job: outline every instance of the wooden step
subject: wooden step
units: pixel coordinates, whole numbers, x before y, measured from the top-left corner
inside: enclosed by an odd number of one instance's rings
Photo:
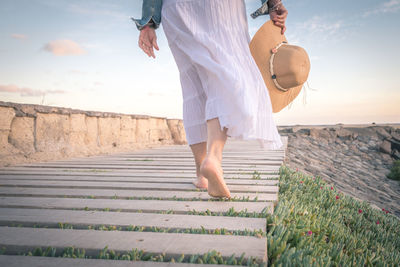
[[[90,197],[94,196],[96,198],[112,198],[116,196],[119,198],[159,198],[163,199],[182,198],[188,200],[195,199],[208,200],[212,198],[204,191],[171,191],[149,190],[125,190],[113,189],[115,190],[107,189],[85,189],[51,188],[7,187],[2,187],[0,187],[0,196],[20,196],[53,197]],[[249,200],[254,200],[257,196],[257,201],[277,201],[277,193],[236,193],[234,192],[230,194],[232,198],[249,198]]]
[[[194,211],[203,212],[209,211],[215,213],[226,213],[232,208],[236,211],[246,211],[250,213],[261,213],[265,210],[272,215],[274,206],[272,202],[220,202],[198,201],[183,201],[161,200],[135,200],[113,199],[95,199],[75,198],[29,197],[3,197],[0,197],[0,207],[19,208],[32,208],[55,209],[103,209],[117,210],[129,212],[143,212],[152,213],[172,211],[178,214],[183,214]]]
[[[102,182],[92,181],[88,182],[84,181],[68,181],[36,180],[37,181],[29,180],[6,180],[2,179],[0,182],[0,187],[24,187],[47,188],[77,188],[100,189],[109,189],[132,190],[155,190],[178,191],[196,191],[200,190],[192,184],[176,183],[136,183],[114,182]],[[230,192],[252,192],[273,193],[279,190],[279,186],[253,185],[238,185],[234,184],[229,186]]]
[[[0,184],[2,180],[15,180],[48,181],[69,181],[104,182],[127,183],[170,183],[174,184],[178,183],[185,184],[192,184],[195,178],[190,178],[162,177],[140,176],[124,177],[126,176],[103,176],[105,177],[98,176],[76,175],[32,175],[9,174],[0,175]],[[236,179],[226,178],[225,181],[227,185],[270,185],[270,186],[279,184],[278,178],[274,179]]]
[[[5,176],[9,177],[13,177],[15,175],[28,175],[30,176],[39,175],[44,177],[49,176],[75,176],[98,177],[135,177],[148,178],[146,177],[155,178],[189,178],[194,179],[196,176],[195,172],[180,172],[178,173],[161,171],[155,172],[140,172],[108,170],[98,169],[99,168],[85,169],[31,169],[24,167],[26,168],[10,169],[0,169],[0,178]],[[247,180],[253,178],[253,174],[244,173],[224,173],[224,178],[229,179],[238,179]],[[277,174],[260,174],[261,179],[273,180],[277,180],[280,176]]]
[[[147,261],[138,261],[116,260],[94,259],[69,258],[65,257],[47,257],[29,256],[7,255],[0,255],[0,266],[15,267],[21,267],[25,266],[30,267],[68,267],[72,266],[79,267],[222,267],[233,266],[231,265],[200,264],[178,263],[163,262]]]
[[[115,170],[122,170],[145,171],[150,171],[155,172],[160,170],[174,172],[196,172],[195,168],[192,166],[179,166],[181,167],[173,166],[161,166],[153,165],[149,166],[131,165],[119,165],[101,164],[97,165],[83,164],[62,164],[32,163],[30,164],[21,164],[20,167],[38,168],[42,169],[69,168],[78,169],[93,168],[97,168]],[[275,173],[279,171],[280,165],[274,166],[262,166],[247,168],[249,167],[225,167],[224,173],[241,172],[246,172],[251,173],[255,171],[265,173]]]
[[[109,250],[113,250],[117,253],[125,253],[135,248],[141,250],[151,253],[159,254],[164,253],[169,256],[178,257],[183,254],[187,256],[202,254],[215,250],[219,252],[222,256],[227,258],[234,254],[238,256],[245,252],[244,258],[253,257],[257,259],[261,262],[267,259],[266,247],[267,245],[266,238],[260,238],[253,236],[223,235],[195,234],[170,233],[148,232],[120,231],[84,230],[78,229],[54,229],[38,228],[16,227],[0,227],[0,247],[6,246],[6,254],[15,254],[35,249],[37,247],[45,247],[50,246],[58,248],[64,248],[72,245],[76,249],[85,249],[86,255],[94,256],[107,246]]]
[[[265,232],[265,218],[259,218],[234,217],[222,216],[210,216],[198,215],[145,213],[129,212],[95,211],[73,210],[62,210],[9,208],[0,208],[0,225],[7,226],[11,226],[12,223],[32,226],[35,224],[58,228],[58,223],[66,223],[71,225],[75,228],[87,229],[87,225],[100,225],[122,227],[134,226],[147,227],[149,228],[154,227],[164,228],[173,230],[200,229],[204,228],[205,230],[224,229],[232,231],[236,230],[243,231],[247,230],[252,231],[261,231]]]

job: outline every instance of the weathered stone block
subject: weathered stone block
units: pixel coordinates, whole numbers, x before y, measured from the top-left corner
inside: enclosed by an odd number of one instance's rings
[[[23,152],[29,154],[35,152],[34,143],[34,118],[30,117],[15,117],[11,125],[11,130],[8,138],[10,143],[15,147],[19,149]]]
[[[48,114],[42,113],[37,113],[36,124],[36,149],[41,152],[58,151],[68,146],[69,135],[70,131],[69,115],[57,114],[52,113]]]
[[[332,138],[332,136],[329,132],[329,131],[324,129],[320,129],[310,128],[310,136],[316,139],[321,138],[328,140],[328,139]]]
[[[148,143],[150,139],[149,137],[150,129],[150,121],[147,119],[143,119],[139,118],[137,119],[136,128],[136,142],[139,143]]]
[[[395,140],[399,142],[400,142],[400,134],[395,133],[397,132],[392,132],[391,137]]]
[[[120,119],[121,121],[121,130],[134,129],[136,129],[136,119],[131,117],[131,116],[126,115],[122,115]]]
[[[87,131],[85,137],[85,144],[90,147],[92,148],[97,147],[99,146],[98,129],[98,118],[96,117],[86,116],[85,120],[86,122]]]
[[[391,137],[391,136],[385,129],[381,128],[376,128],[376,132],[378,135],[380,137],[384,139],[390,139]]]
[[[171,136],[175,144],[185,144],[187,143],[186,136],[184,128],[183,121],[178,119],[168,119],[167,122],[169,128],[171,133]]]
[[[306,135],[310,135],[310,129],[304,128],[302,129],[300,129],[296,132],[298,133]]]
[[[121,144],[128,145],[132,145],[137,142],[136,141],[136,119],[131,117],[132,116],[123,116],[125,115],[121,116],[121,130],[120,135],[121,133],[120,140]]]
[[[127,130],[121,130],[120,135],[120,144],[125,146],[126,145],[130,146],[131,145],[132,145],[137,142],[136,141],[135,131],[131,129]]]
[[[0,107],[0,130],[10,130],[11,126],[11,123],[15,115],[15,113],[14,108],[2,107]]]
[[[98,117],[99,131],[99,142],[100,146],[104,146],[106,147],[110,146],[115,147],[120,146],[120,139],[119,141],[120,133],[120,117],[112,118],[113,117],[108,117],[104,118],[100,117],[99,119]]]
[[[156,118],[149,118],[150,131],[149,132],[149,139],[151,143],[165,142],[167,140],[171,140],[172,138],[167,124],[166,119]]]
[[[70,114],[70,128],[71,132],[86,132],[87,130],[87,128],[85,118],[86,117],[85,114]]]
[[[385,140],[381,143],[380,147],[380,151],[384,153],[391,154],[391,143],[389,141]]]
[[[0,154],[5,154],[10,153],[7,150],[7,149],[9,146],[8,140],[9,132],[11,131],[7,130],[1,130],[0,128]]]
[[[85,138],[86,134],[83,132],[70,132],[69,137],[69,141],[70,147],[74,149],[74,151],[81,151],[84,149],[85,145]]]
[[[293,128],[291,127],[283,127],[279,126],[277,127],[280,134],[284,133],[283,134],[293,133]]]
[[[350,131],[345,129],[337,129],[335,132],[337,137],[350,140],[351,139],[353,138],[353,132]]]

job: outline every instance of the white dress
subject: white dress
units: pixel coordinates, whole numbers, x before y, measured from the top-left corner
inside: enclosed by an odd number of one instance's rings
[[[218,117],[222,130],[227,127],[227,136],[242,140],[259,140],[261,149],[270,150],[281,149],[283,144],[272,115],[272,107],[269,94],[260,72],[251,54],[249,47],[250,38],[244,0],[163,0],[161,19],[163,29],[180,73],[183,101],[183,122],[187,140],[189,145],[207,141],[207,120]]]

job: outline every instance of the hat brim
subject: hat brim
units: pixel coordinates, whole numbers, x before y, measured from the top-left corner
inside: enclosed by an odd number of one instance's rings
[[[274,25],[272,20],[267,20],[255,34],[251,40],[249,45],[251,53],[262,75],[270,96],[273,113],[277,113],[293,101],[299,94],[303,86],[301,85],[291,88],[285,92],[277,88],[271,77],[269,61],[272,54],[271,49],[275,47],[280,43],[287,40],[285,36],[281,32],[281,27]]]

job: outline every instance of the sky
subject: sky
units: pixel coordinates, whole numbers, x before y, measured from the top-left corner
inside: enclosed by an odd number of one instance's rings
[[[156,31],[160,51],[155,51],[157,58],[148,57],[138,46],[139,32],[130,17],[141,18],[142,0],[0,0],[0,101],[46,105],[86,110],[148,115],[182,120],[182,95],[178,69],[170,50],[161,24]],[[356,124],[385,123],[400,123],[400,0],[388,0],[376,1],[368,0],[338,1],[322,0],[282,0],[289,12],[286,22],[287,29],[285,35],[289,43],[303,47],[309,55],[311,66],[307,84],[291,104],[273,115],[277,125]],[[255,20],[249,15],[261,5],[261,0],[245,0],[250,37],[269,19],[269,15],[258,16]]]

